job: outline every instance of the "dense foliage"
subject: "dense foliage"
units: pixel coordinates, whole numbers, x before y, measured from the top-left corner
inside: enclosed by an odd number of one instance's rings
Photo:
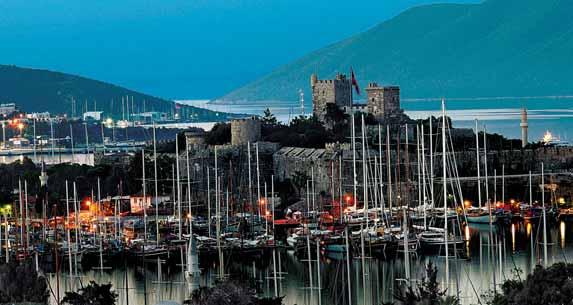
[[[439,287],[439,283],[437,279],[437,268],[430,262],[426,267],[426,274],[418,285],[415,286],[409,285],[405,287],[399,286],[397,292],[394,296],[397,301],[396,303],[387,303],[383,305],[459,305],[460,303],[457,298],[448,295],[446,290]]]
[[[112,284],[103,284],[101,285],[93,281],[92,281],[86,286],[81,288],[76,292],[67,292],[62,300],[62,304],[67,305],[112,305],[116,304],[118,294],[112,290]]]
[[[192,305],[282,305],[282,297],[274,298],[258,298],[255,291],[235,282],[228,281],[219,284],[212,288],[202,287],[194,291],[190,299],[183,304]]]
[[[43,276],[37,273],[34,266],[31,261],[24,262],[20,263],[16,261],[13,261],[8,264],[0,265],[0,304],[11,303],[25,303],[48,304],[49,293],[47,279]]]
[[[135,113],[147,111],[155,111],[171,113],[175,110],[175,103],[166,100],[137,92],[110,84],[78,76],[45,70],[30,69],[13,66],[0,65],[0,83],[2,83],[2,90],[0,94],[0,103],[14,102],[25,111],[48,111],[52,113],[66,113],[70,115],[75,107],[75,116],[79,116],[86,111],[92,111],[96,108],[117,119],[125,118],[123,98],[128,96],[134,100],[129,105],[129,109]],[[181,117],[204,121],[218,121],[228,119],[227,114],[185,105],[179,105],[177,110]]]
[[[572,304],[573,296],[573,264],[569,264],[561,262],[555,264],[548,268],[544,268],[538,265],[532,274],[528,275],[525,280],[516,279],[508,280],[503,283],[501,293],[494,294],[492,298],[488,301],[488,305],[536,305],[540,304],[549,305],[553,305]]]
[[[206,143],[210,145],[220,145],[232,142],[231,141],[231,123],[216,123],[213,127],[206,135]]]
[[[451,4],[422,6],[410,9],[390,20],[379,24],[364,32],[309,54],[291,63],[284,65],[225,96],[226,100],[293,100],[293,93],[303,88],[306,96],[310,96],[309,76],[315,72],[320,79],[334,79],[336,70],[348,74],[352,67],[361,86],[365,88],[369,81],[399,85],[403,96],[408,98],[453,97],[476,97],[566,95],[570,92],[573,59],[570,55],[573,44],[570,13],[573,8],[571,1],[561,0],[490,0],[486,1],[470,1],[479,4],[465,5]],[[515,108],[519,102],[515,100],[468,100],[468,104],[495,104],[500,108]],[[407,104],[411,110],[425,110],[429,105],[437,111],[440,106],[440,100],[424,100]],[[537,37],[533,43],[530,37]],[[355,99],[365,99],[363,95]]]
[[[42,209],[46,193],[48,197],[50,215],[63,212],[65,204],[61,199],[65,198],[66,182],[68,182],[69,196],[73,195],[73,183],[76,183],[77,193],[80,200],[89,197],[93,194],[97,196],[98,179],[100,180],[101,192],[102,197],[118,195],[135,194],[142,191],[142,161],[141,154],[136,154],[127,166],[103,164],[96,166],[63,163],[52,166],[47,169],[48,179],[48,189],[40,189],[40,168],[27,158],[8,164],[0,164],[0,204],[13,203],[17,197],[12,193],[21,183],[23,192],[26,181],[30,197],[29,201],[35,201],[38,214]],[[174,158],[170,155],[160,154],[157,159],[158,177],[158,194],[170,194],[172,190],[171,178],[173,171]],[[152,154],[146,154],[146,161],[147,190],[154,193],[152,180],[154,173]],[[56,212],[52,209],[54,205],[58,206]]]

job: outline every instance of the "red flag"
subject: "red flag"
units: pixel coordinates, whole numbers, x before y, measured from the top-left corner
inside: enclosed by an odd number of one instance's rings
[[[360,95],[360,89],[357,80],[356,80],[354,72],[352,68],[351,69],[351,84],[355,89],[357,94]]]

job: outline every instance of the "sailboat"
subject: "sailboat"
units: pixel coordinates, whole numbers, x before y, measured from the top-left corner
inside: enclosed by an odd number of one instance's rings
[[[461,247],[465,242],[460,227],[459,215],[454,210],[450,210],[448,206],[448,181],[447,177],[448,167],[446,145],[447,147],[446,122],[445,101],[442,99],[442,169],[443,175],[442,179],[443,187],[443,208],[435,210],[431,218],[427,229],[420,234],[420,242],[423,250],[431,252],[438,250],[445,249],[446,258],[448,255],[448,249],[451,247]],[[453,194],[454,201],[455,204],[455,195]]]
[[[466,218],[468,223],[488,224],[490,223],[489,206],[482,208],[481,185],[480,168],[481,164],[480,159],[479,136],[478,127],[478,123],[477,118],[475,122],[476,146],[476,158],[477,176],[478,198],[478,203],[479,207],[469,207],[466,211]],[[491,215],[493,216],[492,222],[496,222],[495,215]],[[484,143],[484,154],[488,153],[486,152],[485,142]],[[487,167],[487,158],[485,166]],[[485,134],[484,136],[484,140],[485,141]]]
[[[199,261],[197,247],[195,239],[193,236],[190,236],[188,243],[187,256],[187,266],[185,274],[186,279],[189,281],[194,278],[200,276]]]

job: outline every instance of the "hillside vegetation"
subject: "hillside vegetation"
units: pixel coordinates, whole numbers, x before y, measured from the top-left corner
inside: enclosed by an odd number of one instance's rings
[[[413,98],[444,97],[474,97],[567,95],[573,93],[573,82],[570,76],[573,72],[573,1],[563,0],[487,0],[480,4],[441,4],[422,6],[411,9],[362,33],[309,54],[292,63],[283,66],[262,78],[254,81],[224,96],[221,100],[298,100],[298,89],[310,92],[309,78],[312,73],[317,73],[319,78],[330,79],[338,72],[349,73],[351,66],[363,88],[370,81],[386,84],[401,85],[402,96]]]
[[[15,102],[22,111],[33,112],[49,111],[51,113],[66,113],[70,115],[74,112],[79,115],[87,109],[91,111],[95,109],[103,111],[116,118],[122,118],[122,97],[129,96],[130,102],[129,108],[132,113],[147,111],[157,111],[171,113],[175,108],[175,104],[171,101],[148,95],[111,84],[78,76],[53,71],[23,68],[14,66],[0,65],[0,103]],[[217,121],[227,119],[227,114],[194,107],[181,105],[179,110],[182,115],[193,118],[198,121]],[[133,110],[131,101],[133,96]]]

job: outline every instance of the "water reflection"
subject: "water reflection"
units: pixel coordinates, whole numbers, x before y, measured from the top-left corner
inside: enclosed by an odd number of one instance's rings
[[[322,256],[318,262],[314,258],[312,266],[314,289],[309,289],[310,281],[307,261],[301,261],[290,251],[282,249],[277,252],[275,263],[277,267],[277,288],[279,295],[285,296],[285,304],[318,304],[319,292],[322,304],[349,305],[348,276],[350,276],[350,296],[353,304],[375,305],[391,301],[397,286],[405,284],[405,267],[403,254],[392,260],[380,260],[366,257],[364,271],[360,259],[355,258],[350,261],[350,275],[347,270],[345,257],[334,255]],[[458,294],[463,304],[477,304],[482,294],[496,285],[498,289],[502,281],[516,276],[514,271],[519,268],[525,274],[532,271],[539,255],[543,253],[542,226],[536,223],[518,223],[493,230],[491,237],[489,226],[472,225],[463,229],[468,241],[469,259],[450,259],[450,282],[447,286],[449,291]],[[145,304],[145,296],[149,304],[156,304],[160,301],[172,300],[181,303],[198,287],[212,286],[217,278],[217,266],[212,264],[203,267],[200,278],[191,283],[186,283],[180,267],[150,261],[146,266],[123,268],[107,272],[97,270],[85,271],[79,280],[64,273],[60,277],[60,296],[63,292],[78,289],[80,281],[84,284],[92,280],[102,283],[111,282],[119,294],[119,305],[126,305],[128,297],[130,304]],[[224,259],[228,263],[224,272],[245,283],[252,283],[262,296],[275,296],[274,274],[272,258],[254,261],[244,261],[235,254]],[[566,260],[573,252],[570,241],[573,224],[560,222],[550,226],[548,238],[555,243],[547,243],[549,263]],[[428,262],[435,264],[439,270],[438,277],[440,282],[445,281],[445,257],[418,255],[410,256],[412,283],[421,280]],[[320,267],[321,290],[318,290],[317,262]],[[51,289],[56,290],[55,275],[50,274]],[[561,243],[556,243],[558,237]]]
[[[511,224],[511,228],[512,246],[512,252],[515,253],[516,247],[516,224],[514,223]]]
[[[565,248],[565,243],[566,229],[566,225],[564,221],[561,221],[560,224],[560,235],[561,247],[562,249]]]

